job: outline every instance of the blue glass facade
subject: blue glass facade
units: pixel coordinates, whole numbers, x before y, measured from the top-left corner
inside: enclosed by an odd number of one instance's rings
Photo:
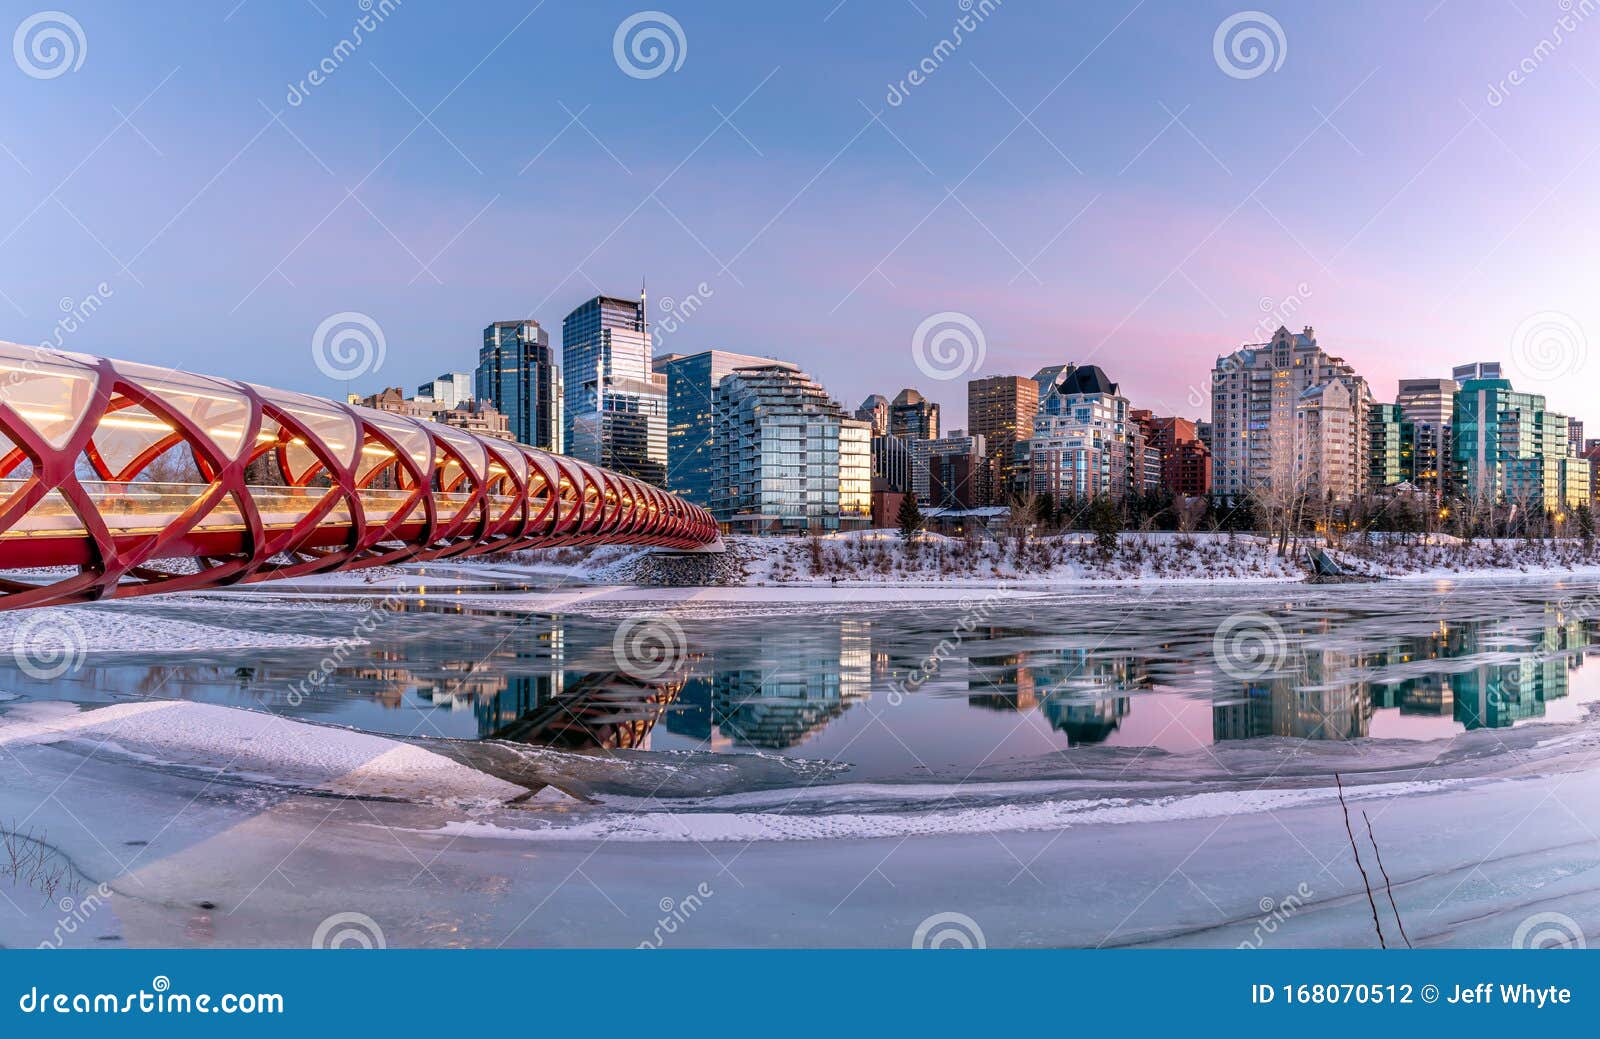
[[[475,379],[476,400],[491,405],[507,417],[509,430],[516,441],[541,449],[560,453],[565,443],[562,419],[562,372],[555,363],[547,332],[535,321],[494,322],[485,328]]]

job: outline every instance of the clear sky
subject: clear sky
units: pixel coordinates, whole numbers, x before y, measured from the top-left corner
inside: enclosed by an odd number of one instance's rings
[[[1001,2],[945,49],[962,7],[945,0],[662,1],[674,67],[626,70],[613,49],[618,26],[641,9],[635,2],[401,3],[352,50],[334,55],[363,9],[349,0],[234,0],[126,3],[55,0],[70,17],[65,69],[18,47],[0,69],[0,339],[53,340],[62,310],[106,284],[112,294],[64,346],[339,396],[471,367],[487,321],[534,316],[558,335],[562,316],[597,290],[632,295],[646,276],[653,300],[705,297],[663,346],[768,353],[797,360],[846,405],[912,384],[947,406],[946,427],[964,425],[964,379],[930,380],[913,361],[913,333],[933,313],[967,314],[986,340],[980,374],[1026,374],[1056,361],[1098,362],[1140,406],[1199,415],[1215,356],[1286,322],[1315,325],[1323,346],[1353,362],[1389,400],[1397,377],[1446,375],[1452,363],[1502,358],[1517,383],[1582,416],[1596,396],[1600,341],[1595,185],[1600,174],[1600,14],[1583,1],[1457,0],[1321,3],[1264,0],[1266,69],[1215,49],[1217,28],[1241,9],[1232,1]],[[340,382],[313,363],[312,336],[330,314],[367,314],[385,333],[382,367]],[[11,33],[39,8],[4,2],[0,24]],[[293,88],[326,61],[322,82]]]

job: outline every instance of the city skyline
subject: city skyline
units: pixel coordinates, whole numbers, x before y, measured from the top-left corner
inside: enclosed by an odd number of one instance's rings
[[[486,321],[529,316],[549,324],[583,299],[651,276],[654,298],[687,301],[660,348],[774,354],[788,348],[769,318],[786,313],[839,331],[807,352],[805,366],[844,403],[911,384],[952,414],[964,412],[965,378],[1029,371],[1062,356],[1111,369],[1131,397],[1167,414],[1203,414],[1190,400],[1214,357],[1250,340],[1257,324],[1317,325],[1386,398],[1395,380],[1443,370],[1463,356],[1505,357],[1511,378],[1575,415],[1597,386],[1586,339],[1600,318],[1587,287],[1585,170],[1597,143],[1581,116],[1600,33],[1570,32],[1515,84],[1506,79],[1550,34],[1557,9],[1269,10],[1282,35],[1281,65],[1247,76],[1218,65],[1212,35],[1235,9],[1211,3],[1166,13],[1131,2],[1126,7],[1017,16],[999,4],[919,84],[901,83],[949,34],[955,8],[896,11],[872,20],[851,4],[720,17],[698,2],[672,8],[684,41],[681,66],[643,79],[613,61],[613,34],[632,8],[489,7],[470,27],[423,8],[398,5],[318,85],[301,82],[347,35],[356,10],[239,6],[203,28],[252,47],[196,46],[187,25],[147,24],[109,5],[73,10],[92,54],[72,74],[44,80],[12,72],[17,108],[36,133],[0,133],[10,262],[0,270],[4,339],[54,342],[63,302],[113,290],[97,314],[63,339],[63,347],[204,371],[210,329],[229,327],[247,378],[335,396],[347,387],[304,361],[311,334],[329,314],[366,313],[386,332],[387,360],[368,383],[415,384]],[[945,311],[971,315],[987,338],[988,360],[950,383],[907,377],[911,338],[923,319]],[[1541,374],[1539,352],[1513,356],[1520,328],[1539,314],[1565,315],[1575,352]],[[569,42],[537,63],[504,60],[538,37]],[[1450,46],[1411,47],[1423,35]]]

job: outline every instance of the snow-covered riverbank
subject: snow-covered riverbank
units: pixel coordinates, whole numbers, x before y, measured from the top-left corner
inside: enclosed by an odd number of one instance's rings
[[[522,574],[531,579],[600,585],[681,583],[750,588],[967,588],[998,587],[1051,589],[1135,583],[1210,584],[1299,582],[1306,579],[1305,545],[1282,556],[1270,538],[1249,534],[1163,532],[1121,535],[1114,550],[1102,550],[1089,534],[1072,533],[1020,541],[971,541],[923,533],[913,547],[888,530],[818,538],[727,538],[725,555],[697,569],[672,556],[665,565],[657,552],[615,547],[528,552],[496,564],[498,575]],[[1328,553],[1351,574],[1374,578],[1458,579],[1528,575],[1600,577],[1600,550],[1574,540],[1529,542],[1490,539],[1469,543],[1441,537],[1400,541],[1375,536],[1327,546]],[[678,580],[682,572],[705,575],[702,580]]]

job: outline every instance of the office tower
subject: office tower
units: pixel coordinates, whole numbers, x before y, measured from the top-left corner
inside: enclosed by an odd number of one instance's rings
[[[567,314],[562,327],[562,361],[565,372],[564,420],[569,455],[659,485],[666,481],[668,464],[667,377],[653,372],[645,292],[641,291],[638,301],[597,295]]]
[[[1568,427],[1567,441],[1569,453],[1575,457],[1581,454],[1584,443],[1584,424],[1582,420],[1574,417],[1568,417],[1567,421]]]
[[[909,493],[912,486],[912,461],[908,440],[888,434],[871,437],[870,450],[874,489],[900,493]]]
[[[737,533],[808,533],[865,528],[871,519],[870,424],[851,417],[812,378],[790,366],[770,364],[736,370],[722,379],[715,400],[711,511]]]
[[[1251,492],[1270,494],[1286,500],[1313,482],[1324,489],[1353,486],[1346,477],[1309,472],[1304,450],[1307,420],[1317,424],[1318,454],[1359,475],[1353,485],[1358,494],[1367,468],[1367,413],[1372,399],[1365,381],[1341,358],[1330,356],[1318,346],[1313,328],[1307,326],[1298,334],[1280,326],[1270,342],[1246,346],[1218,359],[1212,373],[1212,451],[1213,493],[1232,502]],[[1336,379],[1347,385],[1326,399],[1307,393]],[[1335,401],[1344,401],[1351,411],[1347,419],[1334,419],[1325,409]],[[1347,443],[1333,443],[1335,433],[1349,438]]]
[[[474,374],[466,372],[447,372],[418,386],[416,392],[416,398],[436,401],[447,408],[454,409],[469,403],[475,399]]]
[[[1567,449],[1567,417],[1547,411],[1544,395],[1515,392],[1509,380],[1497,377],[1465,377],[1455,395],[1452,428],[1457,489],[1470,501],[1483,504],[1505,503],[1527,510],[1558,511],[1564,504],[1579,504],[1588,499],[1588,467],[1584,460],[1571,457]],[[1481,365],[1478,370],[1498,371],[1498,366]]]
[[[475,377],[477,401],[505,415],[512,438],[528,446],[559,453],[565,445],[561,413],[562,403],[562,371],[555,361],[547,332],[534,320],[494,322],[485,328]]]
[[[1497,362],[1474,362],[1463,365],[1455,366],[1452,371],[1452,380],[1458,383],[1470,380],[1500,380],[1504,378],[1501,364]]]
[[[889,433],[909,440],[924,439],[938,439],[940,434],[939,405],[926,400],[918,391],[906,387],[896,397],[890,406]]]
[[[668,466],[665,487],[695,504],[708,508],[711,498],[712,449],[714,442],[714,406],[716,390],[724,378],[737,368],[775,364],[791,368],[795,365],[766,358],[718,350],[709,350],[690,355],[670,354],[654,359],[654,371],[667,379]]]
[[[1436,502],[1448,494],[1452,470],[1450,427],[1457,383],[1454,379],[1404,379],[1399,382],[1396,404],[1400,409],[1403,420],[1411,424],[1413,436],[1412,471],[1408,479],[1421,490],[1427,492]]]
[[[865,399],[855,412],[855,418],[870,423],[872,436],[879,437],[889,433],[890,402],[882,394],[872,394]]]
[[[1030,485],[1033,492],[1057,497],[1089,498],[1104,495],[1119,499],[1134,493],[1146,493],[1149,472],[1144,432],[1130,420],[1128,401],[1097,365],[1075,367],[1041,399],[1027,450]]]
[[[1030,437],[1039,402],[1038,384],[1035,380],[1016,376],[996,376],[968,381],[968,433],[983,437],[987,445],[992,484],[987,496],[992,504],[1004,501],[1015,482],[1015,446],[1019,440]]]
[[[948,436],[933,440],[912,440],[909,444],[912,490],[922,504],[933,507],[972,508],[989,505],[987,467],[988,451],[984,437],[955,430]]]

